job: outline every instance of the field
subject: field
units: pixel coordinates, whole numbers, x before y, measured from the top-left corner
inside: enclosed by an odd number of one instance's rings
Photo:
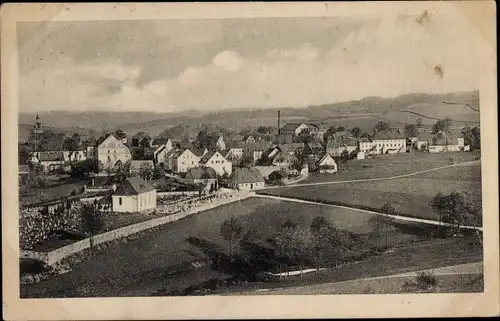
[[[71,272],[37,284],[22,286],[23,296],[31,296],[43,293],[59,297],[84,295],[82,287],[85,283],[94,295],[110,296],[127,294],[124,288],[131,289],[140,279],[149,284],[143,291],[152,291],[159,288],[165,288],[170,291],[186,286],[186,277],[192,285],[205,280],[213,271],[200,272],[196,270],[187,273],[191,262],[207,260],[206,247],[216,248],[228,254],[228,245],[220,235],[220,227],[223,221],[233,216],[240,218],[246,230],[253,228],[258,232],[258,238],[263,242],[273,234],[288,218],[308,227],[315,216],[324,216],[338,227],[361,236],[356,245],[359,254],[366,252],[372,247],[374,240],[367,235],[371,230],[367,223],[371,215],[354,210],[345,209],[327,208],[316,205],[298,204],[276,200],[253,198],[243,201],[234,203],[201,213],[164,226],[157,230],[148,232],[126,240],[116,242],[114,245],[95,252],[79,265],[74,266]],[[389,245],[415,239],[416,236],[398,230],[389,232]],[[180,268],[188,276],[182,277],[171,271]],[[189,237],[197,238],[198,243],[187,242]],[[112,287],[107,286],[110,282],[117,285]],[[169,273],[175,274],[166,278]]]
[[[272,189],[261,192],[265,194],[303,199],[349,206],[358,206],[366,208],[380,209],[384,204],[388,203],[392,205],[399,214],[429,219],[438,219],[438,215],[434,213],[429,204],[433,197],[440,192],[446,194],[456,191],[463,193],[468,201],[477,204],[481,204],[481,165],[464,166],[466,165],[442,169],[404,178],[375,181],[371,181],[324,185],[312,185]]]
[[[311,183],[363,179],[392,177],[400,175],[404,175],[450,165],[454,163],[460,163],[474,160],[480,153],[459,152],[434,154],[419,152],[420,153],[408,154],[380,155],[371,159],[357,160],[353,160],[348,162],[347,170],[332,174],[321,174],[313,175],[300,183]]]

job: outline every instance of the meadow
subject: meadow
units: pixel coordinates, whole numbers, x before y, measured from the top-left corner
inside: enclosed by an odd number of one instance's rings
[[[258,193],[302,199],[333,204],[365,208],[377,210],[387,203],[392,205],[399,214],[428,219],[438,219],[438,215],[432,209],[429,203],[436,194],[441,193],[448,194],[455,191],[464,194],[467,201],[476,204],[481,204],[481,165],[477,165],[451,167],[402,178],[374,181],[344,183],[325,185],[314,185],[280,188],[263,191]]]

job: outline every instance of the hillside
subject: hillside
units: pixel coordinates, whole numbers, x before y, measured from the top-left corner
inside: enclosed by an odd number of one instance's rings
[[[319,105],[302,108],[281,108],[281,123],[306,121],[321,122],[337,126],[359,126],[363,131],[371,130],[376,122],[380,120],[388,121],[392,126],[399,126],[408,123],[414,123],[420,117],[425,125],[433,124],[438,119],[449,117],[461,124],[475,124],[479,122],[479,100],[477,92],[456,92],[443,94],[430,94],[418,93],[401,95],[393,98],[373,97],[366,97],[360,100]],[[188,127],[176,131],[183,134],[187,133],[191,136],[199,130],[203,124],[209,124],[238,132],[246,128],[254,128],[260,126],[277,126],[277,108],[267,109],[255,108],[210,112],[194,110],[168,114],[164,113],[142,112],[135,113],[127,112],[59,112],[41,113],[42,120],[46,126],[60,127],[57,124],[65,124],[69,130],[75,127],[96,130],[99,134],[104,130],[113,130],[119,127],[129,134],[134,134],[140,131],[145,131],[155,136],[172,127],[182,124]],[[31,124],[34,118],[34,114],[21,114],[19,118],[20,124]],[[457,104],[444,104],[443,101]],[[468,107],[462,104],[470,104],[472,108]]]

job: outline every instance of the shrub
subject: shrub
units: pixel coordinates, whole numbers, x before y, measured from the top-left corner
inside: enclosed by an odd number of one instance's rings
[[[418,271],[416,280],[417,288],[422,290],[426,290],[433,287],[437,286],[438,282],[437,278],[434,276],[432,272],[427,272],[421,271],[423,272],[419,272]]]

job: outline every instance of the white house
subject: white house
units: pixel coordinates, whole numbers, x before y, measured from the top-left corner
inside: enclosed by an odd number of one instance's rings
[[[465,150],[465,143],[464,138],[457,135],[453,135],[452,133],[447,133],[439,132],[430,140],[428,149],[430,153],[449,152],[454,152],[461,151]]]
[[[365,159],[365,153],[362,151],[361,151],[357,153],[357,158],[358,160],[362,160]]]
[[[404,135],[396,131],[387,130],[389,131],[381,131],[377,133],[370,139],[361,139],[359,142],[359,150],[369,155],[378,154],[383,154],[406,153],[406,139]]]
[[[131,160],[131,153],[128,147],[120,140],[111,134],[100,143],[97,148],[97,160],[105,166],[105,168],[109,167],[113,168],[119,160],[123,164],[130,160]]]
[[[112,198],[113,212],[150,212],[155,210],[157,205],[156,203],[157,193],[155,188],[139,177],[133,177],[125,180],[119,188],[113,193]]]
[[[351,138],[348,138],[344,140],[342,139],[330,139],[327,143],[326,149],[326,153],[332,156],[340,156],[346,150],[349,154],[358,149],[356,140]]]
[[[64,159],[64,155],[62,151],[55,151],[51,152],[49,151],[45,151],[43,152],[39,152],[36,159],[38,160],[40,165],[43,166],[43,170],[46,171],[52,171],[60,168],[64,165],[65,161]]]
[[[74,161],[76,162],[85,160],[87,158],[87,154],[86,149],[79,149],[81,150],[69,151],[63,151],[63,156],[65,161],[68,162]]]
[[[289,123],[280,129],[280,134],[285,135],[291,135],[295,136],[299,135],[303,132],[307,132],[313,136],[318,137],[319,136],[323,136],[323,131],[321,131],[320,135],[319,134],[320,131],[317,125],[309,123]]]
[[[338,169],[337,167],[337,163],[336,162],[331,155],[327,154],[325,154],[320,160],[318,163],[318,168],[320,173],[336,173]]]
[[[167,153],[166,158],[165,167],[175,173],[185,173],[191,168],[198,167],[199,163],[199,157],[190,150],[191,149],[173,149]]]
[[[257,169],[253,168],[235,168],[235,169],[230,177],[229,184],[230,187],[235,189],[242,190],[250,190],[259,189],[264,187],[265,181],[261,173]]]
[[[157,164],[164,164],[166,160],[166,156],[169,151],[173,149],[173,144],[171,140],[167,138],[167,141],[163,144],[156,148],[154,152],[154,158]]]
[[[232,171],[232,163],[222,156],[220,152],[216,151],[212,151],[205,154],[200,160],[199,165],[213,168],[218,175],[223,176],[224,174],[231,175]]]

